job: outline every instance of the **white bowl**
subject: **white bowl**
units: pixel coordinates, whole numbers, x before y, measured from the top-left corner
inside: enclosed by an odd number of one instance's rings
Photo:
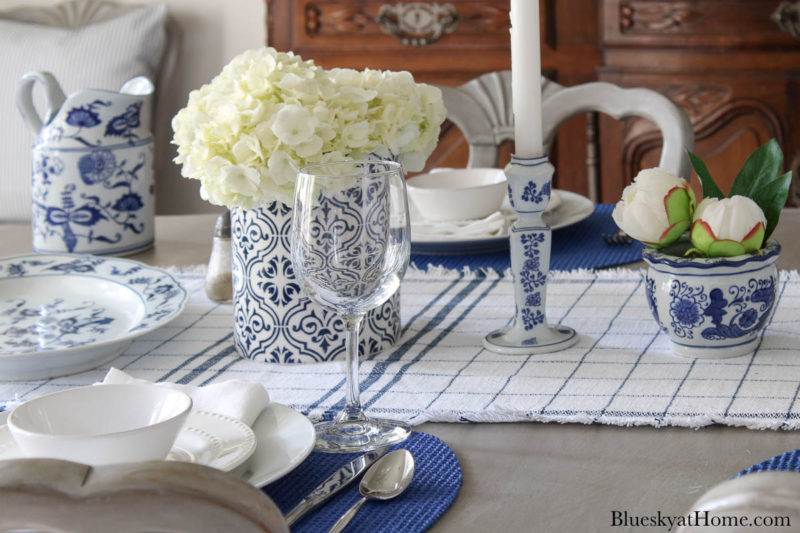
[[[61,459],[97,466],[107,464],[165,459],[169,452],[192,406],[192,398],[180,391],[148,384],[126,384],[122,385],[97,385],[70,389],[46,395],[26,402],[13,410],[7,422],[10,431],[22,452],[28,457],[43,457]]]
[[[499,210],[507,191],[507,183],[504,171],[498,168],[472,168],[462,169],[442,170],[430,173],[418,175],[408,179],[406,183],[409,197],[422,217],[430,221],[443,221],[470,220],[483,218]]]

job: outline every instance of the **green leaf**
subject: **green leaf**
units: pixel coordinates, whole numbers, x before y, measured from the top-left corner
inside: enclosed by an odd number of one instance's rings
[[[692,152],[688,152],[692,165],[700,180],[702,188],[702,192],[703,198],[711,197],[720,199],[724,198],[724,195],[712,178],[703,160]]]
[[[783,160],[783,154],[777,142],[774,138],[754,151],[748,158],[737,175],[730,189],[729,196],[740,195],[752,198],[758,189],[775,178],[780,172]]]
[[[785,204],[788,196],[792,173],[790,171],[763,184],[753,193],[752,198],[759,206],[764,213],[767,221],[764,241],[765,243],[776,227],[778,223],[781,211]]]

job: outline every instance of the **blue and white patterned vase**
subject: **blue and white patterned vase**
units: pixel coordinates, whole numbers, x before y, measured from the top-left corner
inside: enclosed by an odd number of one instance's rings
[[[551,230],[543,220],[542,215],[550,200],[553,169],[546,156],[535,158],[521,158],[514,156],[504,170],[508,180],[508,192],[511,205],[518,215],[509,235],[511,268],[514,280],[515,310],[510,326],[489,333],[484,339],[483,344],[486,349],[502,354],[519,355],[555,352],[569,348],[578,341],[578,336],[572,328],[564,325],[549,325],[546,315],[546,301],[551,245]]]
[[[643,249],[643,258],[649,265],[645,279],[646,296],[653,316],[669,338],[674,352],[683,356],[697,358],[727,358],[749,354],[755,350],[774,310],[778,291],[778,270],[775,264],[780,252],[780,244],[770,240],[759,255],[751,254],[725,258],[689,258],[665,253],[651,248]]]
[[[231,209],[231,224],[233,255],[232,275],[233,280],[234,330],[235,347],[241,356],[263,362],[286,363],[310,363],[344,359],[345,350],[343,322],[332,312],[326,310],[301,293],[301,288],[294,275],[289,238],[292,209],[279,201],[265,207],[248,210],[237,208]],[[391,347],[400,336],[399,294],[396,293],[383,305],[367,313],[360,332],[360,354],[370,355]]]
[[[153,142],[150,130],[149,102],[154,86],[147,78],[139,77],[124,84],[120,92],[92,89],[79,91],[66,97],[54,77],[46,72],[31,72],[22,77],[18,93],[18,106],[24,118],[36,136],[32,154],[32,208],[33,248],[38,252],[57,252],[124,255],[135,253],[152,246],[154,238]],[[44,86],[47,108],[44,117],[40,117],[32,102],[32,91],[37,82]]]

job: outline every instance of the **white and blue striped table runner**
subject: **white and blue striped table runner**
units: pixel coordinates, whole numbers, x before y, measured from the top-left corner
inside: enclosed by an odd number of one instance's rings
[[[667,338],[658,329],[645,300],[641,273],[629,270],[590,272],[551,273],[547,300],[548,320],[573,326],[582,336],[576,347],[553,354],[530,356],[499,355],[482,349],[481,339],[487,333],[508,323],[513,313],[513,287],[509,276],[492,273],[467,273],[441,269],[428,272],[410,271],[400,288],[404,333],[396,348],[361,362],[361,399],[370,414],[397,418],[417,424],[427,421],[470,422],[552,421],[630,425],[669,425],[698,427],[714,423],[761,428],[798,428],[800,420],[800,275],[785,272],[781,274],[778,308],[754,355],[724,360],[691,360],[672,356]],[[139,378],[201,385],[234,377],[262,382],[274,400],[316,417],[341,406],[344,394],[343,363],[291,365],[266,364],[240,359],[232,348],[232,307],[208,302],[203,293],[203,277],[199,269],[186,269],[178,275],[192,295],[185,313],[167,326],[138,339],[112,364]],[[78,375],[35,382],[0,382],[0,405],[7,405],[60,389],[93,383],[102,379],[108,366]]]

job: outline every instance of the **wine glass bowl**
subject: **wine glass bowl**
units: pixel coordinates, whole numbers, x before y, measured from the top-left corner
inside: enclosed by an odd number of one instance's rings
[[[410,253],[409,222],[405,185],[401,166],[396,162],[366,160],[362,161],[339,161],[308,166],[300,170],[296,184],[291,233],[292,259],[295,275],[306,294],[318,303],[338,314],[345,324],[347,368],[346,405],[333,420],[316,425],[318,449],[343,452],[365,451],[402,441],[410,434],[410,428],[402,422],[369,418],[363,412],[359,399],[358,368],[358,329],[366,312],[382,304],[396,292],[407,267]]]

